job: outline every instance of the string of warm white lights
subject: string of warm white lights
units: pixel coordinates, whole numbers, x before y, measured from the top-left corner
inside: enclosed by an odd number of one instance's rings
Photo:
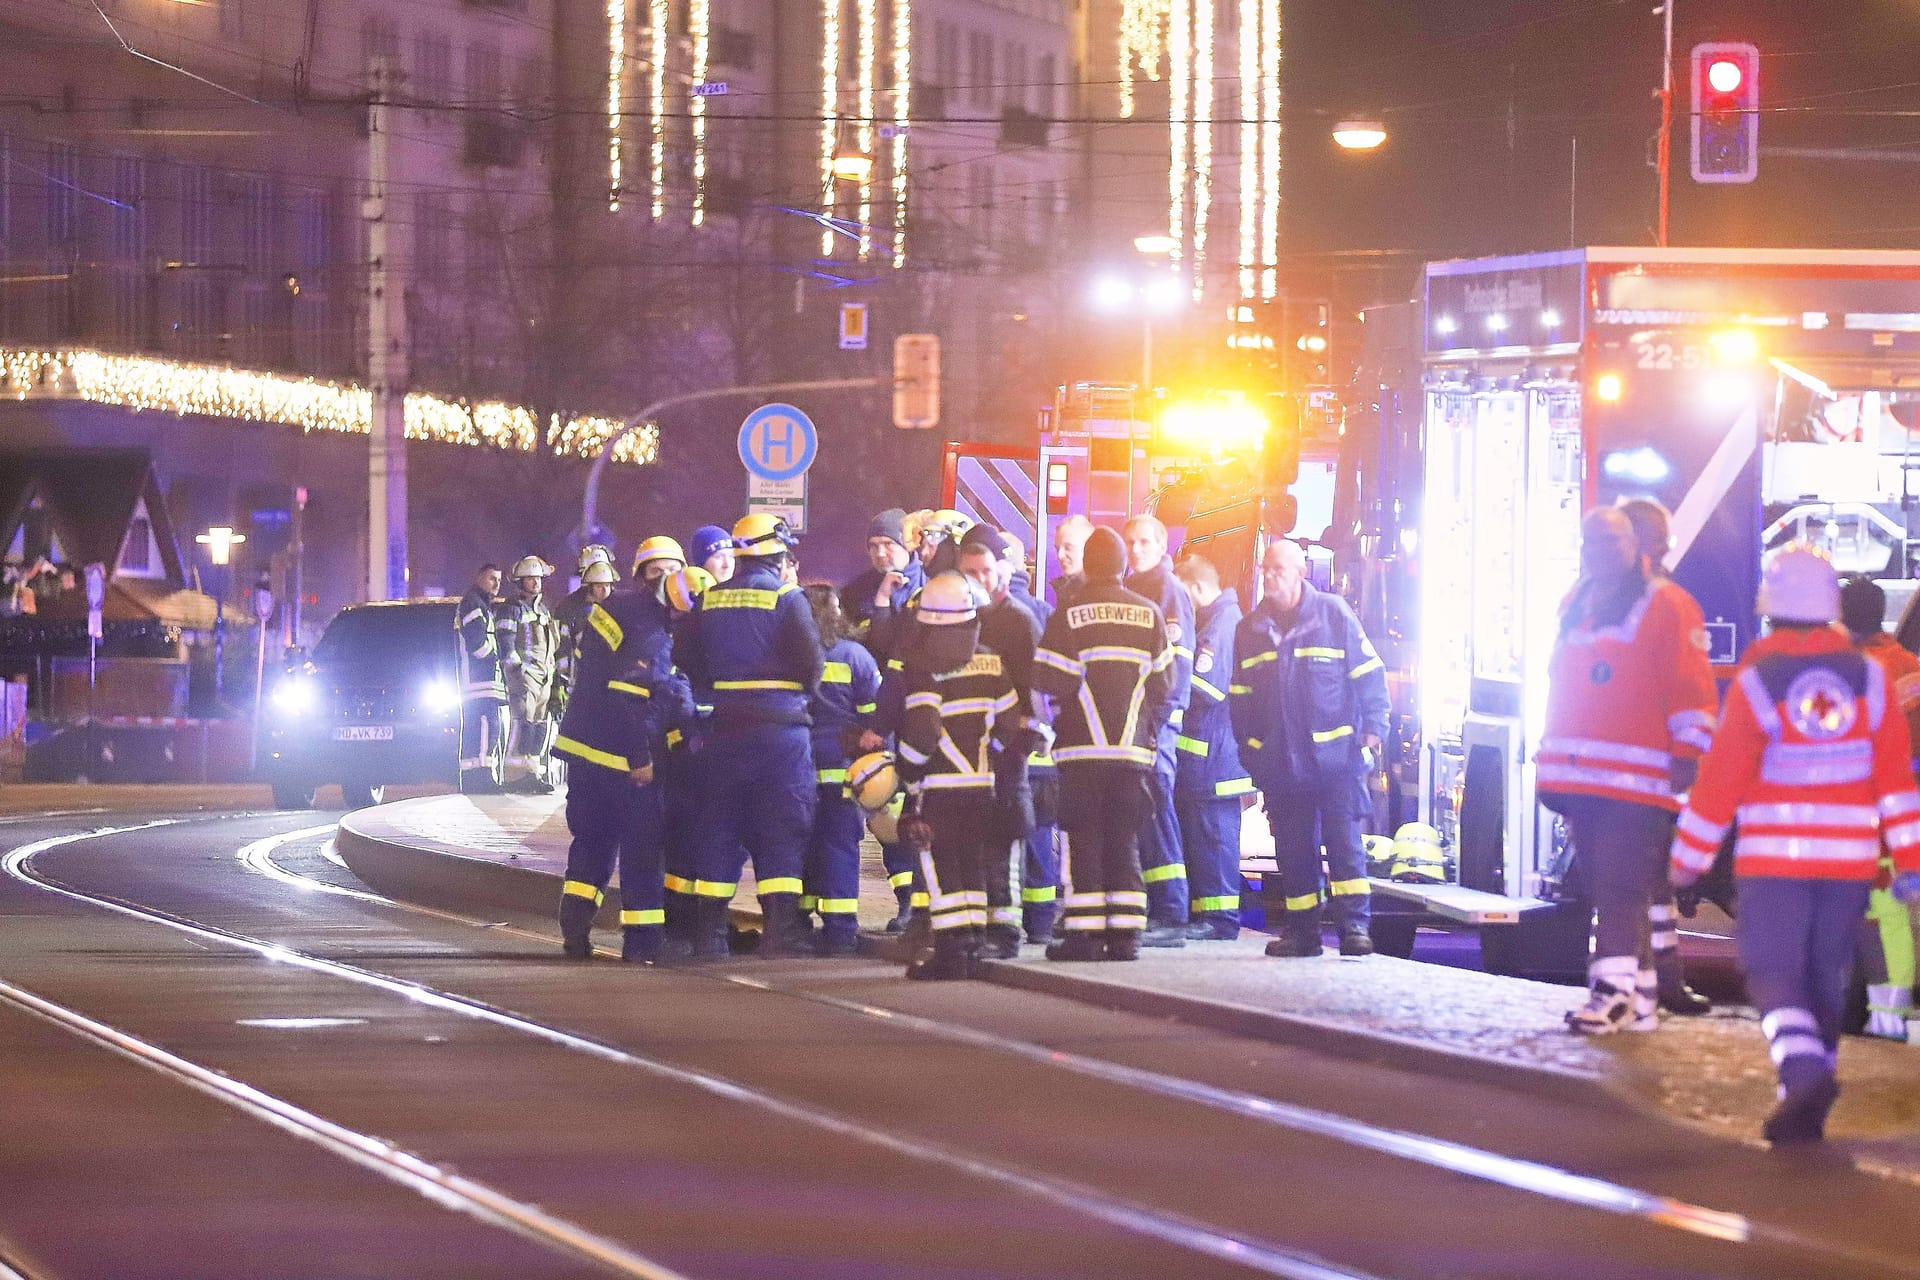
[[[366,387],[264,372],[83,350],[0,350],[5,393],[20,399],[36,396],[69,398],[135,410],[236,419],[298,427],[304,432],[370,433],[372,394]],[[414,391],[404,397],[407,439],[525,452],[533,452],[541,440],[540,419],[532,410],[498,401],[463,402]],[[619,419],[584,415],[565,419],[551,414],[544,433],[548,447],[558,454],[592,458],[623,425]],[[658,460],[658,430],[650,424],[628,436],[614,451],[614,460],[643,464]]]
[[[665,214],[666,125],[667,104],[666,99],[667,67],[670,48],[669,37],[670,0],[650,0],[650,44],[649,51],[651,138],[650,173],[651,217],[660,220]]]
[[[1192,197],[1193,203],[1193,246],[1190,277],[1193,298],[1197,301],[1202,299],[1207,248],[1211,198],[1214,92],[1214,0],[1199,0],[1194,6],[1194,63],[1192,101],[1194,124]]]
[[[1263,215],[1261,297],[1271,300],[1277,295],[1277,263],[1279,247],[1279,217],[1282,137],[1280,125],[1282,44],[1281,0],[1264,0],[1262,23],[1262,99],[1259,118],[1263,120],[1261,192]]]
[[[894,209],[892,260],[894,268],[902,267],[905,262],[907,211],[907,157],[910,111],[912,6],[905,0],[893,0],[893,59],[894,131],[890,172]]]
[[[841,0],[822,0],[822,119],[820,141],[820,156],[823,216],[830,219],[835,215],[835,184],[834,161],[838,138],[839,74],[841,27],[840,18]],[[836,234],[830,226],[822,226],[821,254],[831,257]]]
[[[609,29],[608,52],[608,80],[606,100],[608,127],[609,211],[616,212],[620,210],[623,175],[623,145],[621,104],[626,56],[627,22],[627,0],[607,0],[606,12]]]
[[[696,227],[703,225],[705,218],[705,184],[707,169],[707,96],[696,90],[691,103],[693,146],[693,186],[691,224]],[[697,90],[705,85],[709,69],[710,51],[710,0],[690,0],[689,20],[693,44],[692,82]]]
[[[1186,219],[1189,146],[1192,134],[1191,113],[1192,64],[1190,0],[1174,0],[1168,19],[1166,42],[1168,59],[1170,158],[1168,172],[1169,211],[1168,216],[1169,235],[1172,241],[1171,262],[1177,265],[1181,260],[1186,241]]]
[[[1165,49],[1165,32],[1172,0],[1123,0],[1119,37],[1119,110],[1122,118],[1131,118],[1136,110],[1135,89],[1136,71],[1157,82],[1160,78],[1160,66]]]
[[[1239,181],[1240,218],[1238,292],[1241,298],[1253,298],[1258,283],[1256,268],[1260,222],[1257,195],[1261,170],[1259,113],[1261,102],[1261,66],[1262,48],[1259,40],[1262,0],[1239,0],[1239,68],[1241,125],[1240,132]]]
[[[875,155],[875,127],[874,122],[877,84],[878,0],[858,0],[858,59],[859,63],[857,149],[871,163]],[[858,182],[859,259],[864,262],[870,258],[873,239],[871,230],[872,208],[870,179]]]

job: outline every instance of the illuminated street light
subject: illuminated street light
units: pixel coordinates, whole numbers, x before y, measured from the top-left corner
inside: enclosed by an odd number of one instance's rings
[[[832,162],[832,171],[834,178],[865,184],[870,181],[873,169],[873,159],[870,155],[856,151],[842,151],[834,155]]]
[[[1172,236],[1164,234],[1152,234],[1135,237],[1133,244],[1137,252],[1143,255],[1161,257],[1171,255],[1178,246],[1177,242]]]
[[[237,533],[231,527],[216,526],[196,536],[196,542],[209,548],[209,555],[212,565],[225,566],[231,562],[231,548],[247,540],[246,535]]]
[[[1126,308],[1134,297],[1134,286],[1127,280],[1118,276],[1108,275],[1096,279],[1092,295],[1096,306],[1103,311],[1116,312]]]
[[[1383,145],[1387,138],[1385,126],[1377,122],[1348,120],[1337,123],[1332,135],[1336,144],[1343,149],[1351,151],[1373,151]]]
[[[246,542],[246,536],[227,526],[214,526],[204,533],[196,535],[196,542],[207,547],[211,565],[224,570],[230,563],[233,546]],[[215,699],[219,700],[223,691],[224,601],[228,586],[226,573],[217,574],[215,597],[216,607],[214,669]]]

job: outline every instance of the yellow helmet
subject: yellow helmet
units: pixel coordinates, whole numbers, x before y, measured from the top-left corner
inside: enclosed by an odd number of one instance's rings
[[[554,573],[556,568],[536,555],[530,555],[522,558],[514,564],[510,576],[516,580],[527,577],[543,578]]]
[[[581,572],[581,581],[583,585],[614,584],[620,580],[619,575],[610,562],[603,560],[597,560],[586,565]]]
[[[711,573],[699,566],[691,566],[666,575],[663,581],[664,598],[672,609],[681,613],[691,612],[698,603],[701,596],[715,584]]]
[[[903,522],[903,530],[908,548],[917,548],[924,532],[937,513],[930,509],[920,509],[906,516]]]
[[[898,843],[898,823],[904,809],[905,793],[899,792],[883,807],[870,814],[866,824],[869,831],[882,844]]]
[[[883,751],[876,751],[862,756],[850,765],[847,772],[847,793],[867,813],[876,813],[887,807],[899,791],[899,779],[893,755]]]
[[[1430,824],[1414,822],[1402,825],[1395,833],[1393,845],[1394,859],[1389,876],[1397,881],[1440,884],[1447,883],[1447,865],[1440,835]]]
[[[928,513],[928,517],[920,526],[919,532],[922,539],[930,538],[959,541],[976,522],[970,517],[953,509],[942,509]]]
[[[637,548],[632,568],[633,573],[637,578],[645,565],[656,561],[671,560],[684,567],[686,560],[685,552],[674,538],[663,536],[655,536],[644,540]]]
[[[732,534],[736,547],[744,554],[751,556],[774,556],[791,550],[797,546],[798,539],[784,518],[766,513],[755,513],[743,517],[733,525]]]
[[[581,548],[578,560],[577,571],[584,574],[588,567],[596,563],[604,563],[611,564],[613,558],[610,549],[600,544],[590,544]]]

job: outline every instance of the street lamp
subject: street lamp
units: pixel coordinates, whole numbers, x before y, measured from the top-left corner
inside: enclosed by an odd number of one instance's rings
[[[831,167],[834,178],[850,181],[864,185],[871,179],[874,163],[872,156],[856,150],[841,150],[834,155]]]
[[[224,570],[230,565],[232,547],[246,541],[246,536],[227,526],[214,526],[204,533],[196,535],[196,542],[207,547],[210,561],[214,567]],[[228,574],[216,574],[215,675],[215,694],[217,703],[223,695],[224,601]]]
[[[1351,151],[1373,151],[1383,145],[1388,136],[1384,125],[1378,122],[1361,120],[1340,121],[1335,127],[1332,136],[1336,144],[1343,149]]]
[[[1137,277],[1114,273],[1105,274],[1094,280],[1093,301],[1097,309],[1112,314],[1123,314],[1131,308],[1137,310],[1142,320],[1142,345],[1141,389],[1148,394],[1152,392],[1153,328],[1155,316],[1169,314],[1182,306],[1184,292],[1179,280],[1169,273],[1151,272]]]

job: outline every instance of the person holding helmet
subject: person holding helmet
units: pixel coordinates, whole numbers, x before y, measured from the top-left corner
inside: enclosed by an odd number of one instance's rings
[[[637,585],[658,593],[662,579],[685,568],[687,564],[686,554],[676,540],[665,536],[655,536],[646,539],[637,547],[632,572]]]
[[[751,856],[765,925],[760,950],[766,956],[796,955],[801,945],[798,905],[805,847],[811,835],[816,786],[809,731],[808,703],[820,684],[824,660],[812,613],[799,589],[781,580],[797,539],[784,520],[766,513],[744,516],[732,529],[739,558],[733,578],[703,595],[699,607],[682,621],[674,646],[692,686],[713,706],[700,749],[701,828],[696,842],[696,910],[689,950],[693,959],[724,955],[728,906],[746,856]]]
[[[1670,825],[1716,725],[1716,692],[1697,609],[1687,610],[1685,598],[1650,582],[1632,524],[1618,509],[1595,508],[1582,520],[1581,575],[1563,607],[1551,659],[1545,729],[1536,757],[1536,781],[1542,803],[1565,818],[1590,890],[1595,912],[1588,1001],[1566,1015],[1569,1031],[1589,1035],[1658,1029],[1658,1000],[1649,907],[1667,894],[1661,850],[1670,842]]]
[[[455,621],[463,656],[464,678],[459,772],[461,792],[469,794],[497,791],[497,766],[506,744],[506,689],[500,666],[499,649],[494,613],[502,579],[500,567],[489,562],[480,568],[470,589],[464,594],[456,609]]]
[[[736,566],[736,550],[732,536],[727,530],[715,525],[704,525],[696,529],[689,544],[691,557],[687,562],[691,567],[703,569],[716,583],[724,583],[732,577]]]
[[[1883,844],[1894,864],[1893,893],[1904,904],[1920,896],[1920,795],[1914,788],[1908,730],[1884,667],[1856,649],[1835,623],[1841,596],[1831,563],[1819,549],[1798,542],[1771,554],[1763,569],[1757,607],[1772,629],[1766,654],[1732,681],[1721,721],[1678,822],[1669,864],[1673,884],[1683,888],[1707,869],[1737,818],[1734,854],[1739,897],[1738,946],[1749,995],[1759,1012],[1779,1078],[1779,1099],[1762,1132],[1775,1145],[1820,1141],[1837,1092],[1837,1050],[1855,935],[1867,904]]]
[[[705,690],[690,687],[691,715],[666,729],[661,750],[655,758],[663,806],[666,928],[675,950],[683,954],[690,948],[697,903],[696,842],[700,818],[696,756],[706,716],[712,713],[711,698]],[[711,573],[697,565],[663,576],[659,591],[666,607],[669,632],[677,636],[687,616],[695,611],[705,593],[715,585]]]
[[[1173,574],[1168,555],[1168,529],[1153,515],[1139,514],[1127,519],[1122,534],[1128,550],[1130,572],[1124,583],[1127,589],[1148,599],[1161,611],[1173,660],[1169,673],[1170,714],[1157,743],[1152,783],[1153,801],[1140,841],[1140,856],[1149,896],[1149,926],[1139,941],[1146,947],[1184,947],[1190,917],[1190,900],[1175,790],[1178,756],[1176,743],[1191,696],[1194,629],[1194,601]]]
[[[1002,658],[981,642],[979,612],[988,602],[979,587],[955,570],[934,575],[925,588],[903,652],[906,688],[898,751],[899,769],[918,801],[918,812],[901,823],[905,842],[919,850],[929,901],[932,946],[912,959],[905,976],[919,980],[946,980],[974,976],[989,919],[988,876],[1006,877],[1005,855],[994,808],[993,748],[1019,720],[1018,698]]]
[[[1060,774],[1060,819],[1070,841],[1071,889],[1065,903],[1065,938],[1046,949],[1049,960],[1134,960],[1147,919],[1147,899],[1139,858],[1139,835],[1151,801],[1150,778],[1159,730],[1170,713],[1170,670],[1173,660],[1160,611],[1149,601],[1121,586],[1126,550],[1117,533],[1102,526],[1088,536],[1083,563],[1085,581],[1049,620],[1036,655],[1033,675],[1035,715],[1051,722],[1055,733],[1051,753]]]
[[[824,649],[821,681],[809,704],[813,758],[817,787],[813,827],[804,862],[802,912],[817,911],[823,921],[817,948],[825,956],[852,955],[857,951],[861,837],[865,815],[848,792],[849,742],[857,743],[872,721],[877,705],[881,674],[871,655],[850,637],[837,593],[830,583],[814,583],[803,589]]]
[[[1235,589],[1222,587],[1217,566],[1202,556],[1188,555],[1174,568],[1174,576],[1189,596],[1194,614],[1194,651],[1189,708],[1174,742],[1178,765],[1172,793],[1178,812],[1184,866],[1192,881],[1191,921],[1185,935],[1195,941],[1232,941],[1240,932],[1242,812],[1256,791],[1240,761],[1227,698],[1234,670],[1234,640],[1242,615]]]
[[[554,572],[554,566],[531,554],[513,565],[516,594],[496,611],[495,621],[511,726],[509,751],[506,760],[508,787],[542,794],[553,791],[550,755],[556,724],[549,705],[560,657],[560,628],[542,599],[544,580]]]

